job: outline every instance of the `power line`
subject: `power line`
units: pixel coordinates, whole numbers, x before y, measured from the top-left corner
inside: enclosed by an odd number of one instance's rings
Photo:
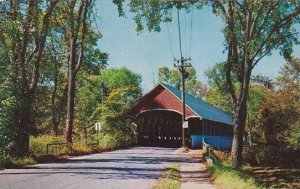
[[[183,11],[185,12],[184,17],[184,36],[183,34],[184,40],[184,46],[187,47],[188,47],[188,36],[187,32],[188,34],[187,23],[187,14],[188,14],[187,10]],[[188,51],[183,51],[186,52]]]
[[[183,57],[182,52],[181,36],[181,30],[180,23],[179,8],[177,8],[177,14],[178,28],[178,32],[179,36],[178,34],[180,48],[180,52],[181,58]]]
[[[168,35],[169,44],[171,49],[171,52],[174,59],[175,57],[172,43],[171,36],[169,28],[169,24],[167,23],[166,23]]]
[[[191,50],[192,42],[192,38],[193,24],[193,12],[194,6],[192,6],[191,15],[190,30],[190,34],[189,49],[189,56],[191,56]]]
[[[95,15],[94,10],[92,10],[92,15],[94,23],[95,23],[96,29],[99,35],[101,35],[100,28],[99,30],[97,19]],[[96,9],[96,11],[97,11],[97,10]],[[100,17],[99,16],[99,18],[100,18]]]

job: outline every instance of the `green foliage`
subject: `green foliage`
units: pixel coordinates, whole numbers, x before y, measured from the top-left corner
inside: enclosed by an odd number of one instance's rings
[[[257,117],[259,110],[260,106],[262,102],[265,97],[266,93],[266,88],[262,86],[254,84],[250,85],[249,92],[249,97],[247,111],[248,109],[248,116],[250,119],[254,119]]]
[[[175,8],[184,9],[189,12],[191,8],[191,5],[194,5],[196,8],[201,9],[203,5],[203,1],[192,1],[188,0],[176,1],[168,1],[154,0],[144,1],[136,0],[132,0],[130,3],[130,12],[134,13],[134,19],[136,23],[136,31],[141,33],[144,29],[145,25],[149,31],[152,31],[157,32],[161,31],[161,23],[164,22],[169,22],[173,20],[174,14],[173,16],[173,11]],[[118,6],[120,8],[122,4],[122,1],[114,1]],[[119,9],[119,13],[124,13],[122,9]]]
[[[300,137],[300,122],[298,119],[298,121],[291,125],[290,126],[288,130],[286,132],[285,142],[287,145],[295,150],[296,150],[300,151],[300,141],[299,143]]]
[[[20,107],[21,103],[18,99],[18,95],[17,86],[13,85],[11,79],[9,78],[3,82],[0,87],[0,139],[1,137],[0,144],[0,156],[8,155],[10,153],[13,148],[15,144],[14,142],[17,136],[16,133],[17,128],[18,130],[18,123],[15,117],[16,116],[15,111]]]
[[[225,62],[220,62],[222,63],[218,63],[210,69],[205,72],[205,73],[208,78],[208,82],[210,86],[209,91],[208,89],[207,101],[212,104],[216,106],[229,113],[233,112],[231,101],[226,89],[225,70]],[[234,87],[236,84],[236,76],[232,74],[233,82],[235,82]]]
[[[62,136],[43,135],[41,136],[35,137],[31,137],[30,144],[30,150],[33,157],[37,158],[48,155],[47,152],[47,144],[56,143],[63,143],[64,141]],[[49,146],[49,154],[58,156],[63,154],[67,154],[70,153],[70,150],[68,146],[64,145],[58,145],[54,146]]]
[[[232,107],[231,105],[229,96],[225,93],[221,91],[220,90],[217,86],[211,86],[208,91],[207,98],[206,97],[207,102],[208,102],[220,108],[224,111],[230,113],[232,113]]]
[[[138,74],[135,73],[124,67],[122,68],[115,69],[117,68],[103,70],[102,74],[100,75],[100,79],[103,84],[103,85],[106,90],[105,92],[109,92],[118,88],[128,86],[139,86],[142,80],[142,77]],[[136,92],[132,94],[132,98],[139,98],[141,91],[137,90],[136,91]]]
[[[99,143],[99,148],[114,148],[127,146],[133,144],[135,141],[135,136],[136,128],[131,122],[123,117],[123,113],[137,101],[141,96],[141,76],[125,68],[118,69],[103,69],[100,76],[80,77],[79,84],[79,89],[77,95],[78,100],[76,105],[77,115],[75,121],[76,126],[75,131],[77,138],[82,138],[87,137],[92,143],[98,141]],[[98,137],[95,132],[94,125],[97,121],[101,123],[101,137]]]
[[[101,121],[103,130],[104,138],[106,137],[111,138],[114,147],[120,146],[124,146],[134,144],[136,141],[136,126],[132,122],[125,118],[123,116],[124,111],[128,109],[132,104],[135,100],[131,96],[131,94],[135,94],[136,90],[140,90],[139,88],[131,86],[126,87],[122,87],[112,91],[106,99],[103,108],[103,113],[101,116]],[[109,134],[111,136],[105,136]]]
[[[122,148],[134,145],[136,141],[136,137],[134,136],[135,135],[131,136],[127,133],[123,132],[119,132],[117,133],[103,134],[99,135],[99,143],[98,145],[100,149],[107,150],[113,149]],[[124,124],[123,122],[123,126],[127,126]]]

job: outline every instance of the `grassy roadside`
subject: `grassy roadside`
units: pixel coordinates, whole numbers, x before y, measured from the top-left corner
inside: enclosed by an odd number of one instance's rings
[[[239,170],[235,170],[231,168],[230,163],[230,155],[226,153],[218,151],[213,151],[214,155],[216,156],[219,161],[214,162],[222,162],[213,165],[208,168],[211,176],[215,184],[220,186],[220,188],[252,188],[256,189],[267,188],[300,188],[300,169],[288,167],[290,168],[271,166],[250,166],[249,164],[245,165]]]
[[[70,156],[77,156],[103,152],[127,147],[130,145],[121,145],[112,137],[104,137],[99,141],[98,145],[92,144],[94,145],[86,145],[84,140],[80,140],[74,141],[72,147],[65,145],[57,145],[49,146],[48,153],[47,152],[47,144],[52,143],[63,143],[64,141],[63,136],[58,136],[44,135],[37,137],[31,137],[30,142],[30,156],[26,157],[20,157],[0,156],[0,170],[6,168],[19,168],[23,167],[27,165],[32,165],[38,163],[56,162],[60,161],[64,161]]]
[[[224,165],[220,163],[214,163],[213,165],[209,166],[208,170],[211,177],[214,183],[222,188],[227,189],[260,189],[267,188],[262,184],[260,184],[250,175],[241,171],[236,170],[228,166]]]
[[[261,189],[266,188],[264,184],[261,183],[249,174],[242,170],[237,170],[233,169],[230,165],[229,157],[228,153],[213,150],[212,154],[213,164],[208,166],[208,171],[213,183],[223,189]]]
[[[172,165],[167,167],[164,174],[158,179],[157,183],[154,187],[153,189],[179,189],[180,187],[180,173],[179,164],[174,164]]]
[[[0,170],[6,168],[16,168],[23,167],[23,166],[36,164],[37,162],[34,158],[30,157],[17,158],[7,157],[0,157]]]

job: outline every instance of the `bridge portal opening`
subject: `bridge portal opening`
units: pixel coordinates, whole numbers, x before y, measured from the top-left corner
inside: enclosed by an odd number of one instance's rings
[[[137,117],[138,131],[138,144],[144,146],[150,146],[171,147],[180,147],[182,143],[182,118],[180,113],[174,111],[166,110],[151,110],[140,113]]]

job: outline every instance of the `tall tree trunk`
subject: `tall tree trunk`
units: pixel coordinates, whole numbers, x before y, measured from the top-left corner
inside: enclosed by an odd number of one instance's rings
[[[67,104],[67,96],[68,88],[68,84],[66,84],[64,89],[60,104],[58,111],[57,120],[57,124],[60,125],[62,118],[62,117],[64,114],[64,108]]]
[[[82,64],[84,56],[85,50],[85,42],[86,44],[85,38],[87,34],[87,17],[88,11],[93,0],[81,0],[78,12],[74,10],[76,4],[76,0],[71,2],[70,7],[70,25],[71,30],[70,32],[71,36],[70,41],[70,58],[68,68],[68,79],[69,77],[68,86],[67,115],[65,135],[65,141],[72,144],[72,136],[74,117],[74,108],[75,96],[76,80],[76,76]],[[81,30],[81,38],[80,45],[77,45],[79,36],[80,28]],[[75,16],[75,12],[77,12],[77,16]]]
[[[32,103],[30,103],[32,99],[30,99],[27,95],[27,99],[26,101],[22,106],[19,113],[19,126],[17,130],[15,151],[14,152],[13,154],[17,156],[25,156],[29,155],[29,141],[32,128]]]
[[[238,168],[241,166],[242,162],[243,142],[243,134],[246,122],[247,112],[247,104],[245,103],[238,105],[236,109],[234,111],[234,121],[233,140],[231,153],[232,161],[232,167],[234,168]]]
[[[71,143],[73,142],[72,139],[73,123],[74,119],[74,111],[75,93],[75,78],[72,74],[72,76],[69,76],[68,92],[67,109],[66,129],[65,132],[65,141],[69,143]]]
[[[252,124],[251,120],[249,116],[247,116],[247,121],[248,131],[249,145],[252,146],[253,142],[252,136],[253,138],[252,133],[252,125],[250,124]]]
[[[243,141],[243,136],[245,129],[246,122],[247,116],[247,105],[249,90],[250,79],[252,68],[252,63],[248,58],[248,57],[246,52],[245,59],[242,63],[244,65],[243,68],[243,77],[241,81],[239,81],[239,95],[236,102],[237,103],[233,103],[234,123],[234,128],[233,139],[231,155],[232,159],[232,166],[233,168],[237,168],[241,167],[242,163]]]
[[[71,54],[69,62],[68,73],[68,79],[69,79],[68,83],[68,87],[67,106],[67,115],[66,124],[65,137],[65,141],[68,143],[72,143],[72,133],[73,129],[74,113],[75,92],[75,86],[76,80],[75,82],[76,76],[74,71],[76,59],[76,45],[77,37],[73,36],[71,40]]]

